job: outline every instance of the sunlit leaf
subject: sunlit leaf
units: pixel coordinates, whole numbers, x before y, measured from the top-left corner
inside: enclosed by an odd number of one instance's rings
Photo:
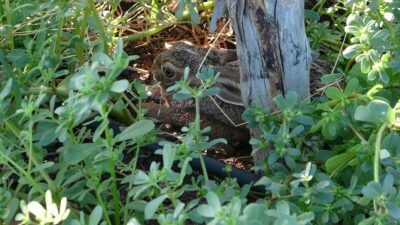
[[[110,90],[117,93],[121,93],[127,90],[127,89],[129,85],[129,84],[128,80],[122,79],[124,80],[119,80],[114,82],[111,87]]]
[[[373,101],[369,102],[367,106],[359,106],[356,110],[354,116],[356,120],[374,123],[380,123],[393,124],[395,121],[395,114],[394,110],[390,107],[390,105],[385,102],[381,100],[371,100]]]
[[[115,137],[115,141],[120,142],[118,141],[134,140],[142,137],[154,129],[155,125],[153,121],[147,119],[143,119],[133,124],[126,128],[119,134]]]

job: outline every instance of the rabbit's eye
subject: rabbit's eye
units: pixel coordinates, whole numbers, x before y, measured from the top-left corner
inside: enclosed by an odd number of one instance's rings
[[[164,66],[163,72],[167,78],[173,78],[175,74],[174,72],[171,68],[165,67]]]

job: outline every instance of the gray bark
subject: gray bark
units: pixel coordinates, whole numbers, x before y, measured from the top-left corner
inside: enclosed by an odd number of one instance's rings
[[[279,30],[280,53],[281,52],[284,71],[283,77],[284,83],[285,93],[290,90],[296,91],[303,99],[308,97],[310,95],[309,78],[309,73],[312,60],[309,44],[305,31],[304,16],[304,0],[281,0],[275,2],[277,3],[276,12]]]
[[[272,98],[278,94],[285,93],[290,90],[296,91],[304,98],[309,97],[309,70],[311,63],[311,53],[305,32],[304,19],[304,0],[227,0],[226,5],[235,30],[237,45],[238,56],[240,61],[242,96],[246,106],[250,106],[251,101],[262,106],[273,107]]]
[[[311,53],[308,41],[305,33],[304,16],[304,0],[226,0],[226,6],[233,25],[236,36],[237,46],[237,51],[240,64],[242,97],[246,108],[251,106],[253,103],[259,106],[271,108],[277,110],[272,100],[277,94],[286,93],[290,90],[296,91],[301,97],[305,98],[309,96],[309,71],[311,63]],[[253,137],[259,137],[259,130],[252,130],[251,132]],[[255,158],[263,159],[262,154]]]

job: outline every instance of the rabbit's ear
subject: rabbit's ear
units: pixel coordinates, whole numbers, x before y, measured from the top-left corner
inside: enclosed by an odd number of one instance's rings
[[[235,49],[213,49],[214,52],[220,57],[223,64],[229,64],[237,61],[238,60],[237,53]]]
[[[241,94],[240,83],[240,74],[237,69],[239,68],[230,67],[212,66],[212,67],[215,71],[220,73],[218,80],[217,78],[216,86],[220,88],[220,92],[217,95],[218,98],[223,101],[227,103],[235,105],[244,106],[243,103]]]

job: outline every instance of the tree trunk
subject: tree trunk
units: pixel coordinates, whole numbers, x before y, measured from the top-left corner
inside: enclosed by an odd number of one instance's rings
[[[268,107],[277,110],[272,99],[279,94],[286,93],[290,90],[296,91],[301,97],[305,98],[309,96],[309,71],[311,63],[311,53],[308,41],[305,33],[304,16],[304,0],[226,0],[226,4],[233,26],[236,36],[238,57],[240,65],[242,97],[246,108],[252,106],[253,104],[264,107]],[[259,137],[259,131],[255,129],[251,131],[253,137]],[[263,154],[259,155],[254,158],[262,161],[264,159]]]

